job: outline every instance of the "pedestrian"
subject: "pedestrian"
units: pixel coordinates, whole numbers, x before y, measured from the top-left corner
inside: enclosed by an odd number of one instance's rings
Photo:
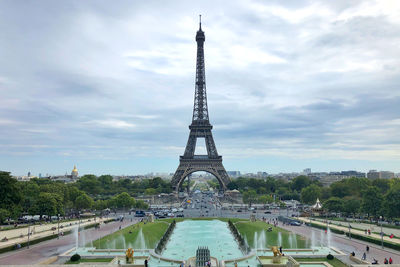
[[[280,246],[279,250],[282,255],[282,246]]]
[[[369,247],[367,244],[366,248],[366,252],[369,253],[370,248]]]
[[[366,253],[364,251],[362,258],[362,260],[366,260]]]
[[[367,235],[367,229],[365,229],[365,235]]]
[[[390,256],[389,260],[389,264],[392,264],[393,262],[392,258]]]
[[[148,267],[148,261],[147,258],[144,262],[145,267]]]
[[[354,251],[350,254],[354,257],[355,256],[355,252]]]
[[[388,264],[388,259],[386,257],[384,260],[384,264]]]

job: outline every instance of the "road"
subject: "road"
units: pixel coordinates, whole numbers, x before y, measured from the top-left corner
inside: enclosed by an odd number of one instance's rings
[[[52,256],[59,255],[72,248],[75,247],[76,241],[76,235],[70,234],[59,239],[55,239],[39,243],[30,247],[29,249],[25,248],[16,251],[0,254],[0,265],[8,265],[15,264],[13,265],[30,264],[37,264]],[[81,232],[81,236],[85,237],[86,242],[90,242],[118,230],[120,226],[123,228],[128,226],[137,222],[137,220],[128,218],[121,222],[113,222],[106,224],[102,224],[99,229],[89,229]],[[81,241],[79,245],[83,245]]]

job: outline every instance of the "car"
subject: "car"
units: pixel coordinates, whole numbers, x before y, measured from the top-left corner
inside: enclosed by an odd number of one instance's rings
[[[135,217],[145,217],[145,213],[146,212],[139,210],[135,212]]]
[[[265,211],[264,214],[271,214],[271,211]]]
[[[176,217],[184,217],[184,214],[177,214]]]
[[[241,212],[243,211],[239,209],[238,211],[237,209],[237,212]]]
[[[295,226],[301,226],[301,223],[296,221],[292,221],[291,223],[290,221],[290,225]]]
[[[256,213],[256,210],[253,210],[252,213]]]

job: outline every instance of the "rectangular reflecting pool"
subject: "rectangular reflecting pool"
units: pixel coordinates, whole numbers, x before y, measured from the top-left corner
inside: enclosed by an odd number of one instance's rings
[[[230,231],[227,223],[219,220],[185,220],[185,221],[177,223],[168,243],[167,244],[162,256],[169,258],[185,260],[196,255],[196,251],[199,246],[205,246],[209,248],[211,256],[218,258],[220,260],[243,257],[243,253],[241,252],[237,243]]]

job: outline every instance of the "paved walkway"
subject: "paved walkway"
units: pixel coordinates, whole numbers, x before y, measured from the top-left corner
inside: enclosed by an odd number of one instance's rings
[[[31,230],[30,241],[55,234],[58,232],[57,228],[58,224],[53,222],[52,224],[38,225],[31,226],[30,228],[21,228],[3,231],[0,231],[0,240],[3,240],[4,237],[7,237],[8,241],[0,241],[0,248],[8,247],[20,243],[24,243],[28,241],[28,229]],[[108,218],[96,219],[92,218],[93,219],[87,219],[81,220],[80,225],[78,221],[73,221],[62,223],[60,223],[60,232],[65,232],[77,227],[79,225],[82,227],[101,222],[108,219]],[[53,226],[57,229],[53,230],[52,230]],[[61,225],[63,227],[61,230]]]
[[[372,232],[369,236],[368,233],[366,236],[365,231],[359,230],[357,230],[353,228],[352,230],[351,228],[351,233],[357,233],[355,234],[371,237],[380,240],[381,240],[381,235],[373,233]],[[329,227],[333,229],[341,230],[344,232],[349,232],[349,228],[347,227],[336,225],[330,224]],[[387,236],[385,236],[384,235],[383,240],[386,241],[398,244],[400,245],[400,239],[395,238],[391,238]],[[318,224],[322,226],[326,226],[326,224],[327,223],[314,220],[312,220],[312,223]],[[309,220],[311,219],[302,217],[298,219],[306,223],[308,223],[311,221]]]
[[[353,228],[356,228],[364,230],[371,230],[371,232],[375,232],[380,233],[381,231],[381,226],[379,225],[363,223],[355,222],[349,222],[332,220],[328,220],[331,224],[340,225],[344,227],[348,227],[349,223]],[[400,236],[400,229],[390,228],[385,227],[384,223],[382,229],[382,231],[387,235],[389,235],[394,234],[398,239]],[[323,222],[327,221],[322,219],[313,218],[313,220]]]
[[[310,238],[314,237],[314,241],[317,246],[328,246],[328,242],[331,246],[337,248],[348,255],[354,251],[357,258],[361,258],[364,252],[366,252],[366,248],[367,244],[370,248],[369,254],[367,252],[367,261],[370,262],[374,259],[373,258],[377,259],[379,263],[383,263],[384,258],[392,257],[395,264],[400,264],[400,251],[393,250],[387,248],[381,249],[379,245],[373,244],[355,239],[350,239],[344,235],[330,233],[330,239],[324,230],[319,229],[303,225],[301,226],[295,226],[283,225],[279,224],[279,226],[285,229],[293,232],[300,235]],[[344,256],[343,258],[348,258],[348,256]]]
[[[0,254],[0,265],[9,265],[13,264],[17,265],[26,264],[37,264],[52,256],[57,256],[74,247],[75,247],[77,242],[76,235],[71,234],[62,237],[39,243],[28,248],[22,248],[16,251]],[[122,222],[113,222],[106,224],[102,224],[98,230],[93,228],[82,231],[80,236],[85,237],[79,239],[79,246],[83,246],[85,242],[90,242],[109,234],[110,234],[118,230],[120,226],[123,228],[138,222],[135,220],[125,220]]]

